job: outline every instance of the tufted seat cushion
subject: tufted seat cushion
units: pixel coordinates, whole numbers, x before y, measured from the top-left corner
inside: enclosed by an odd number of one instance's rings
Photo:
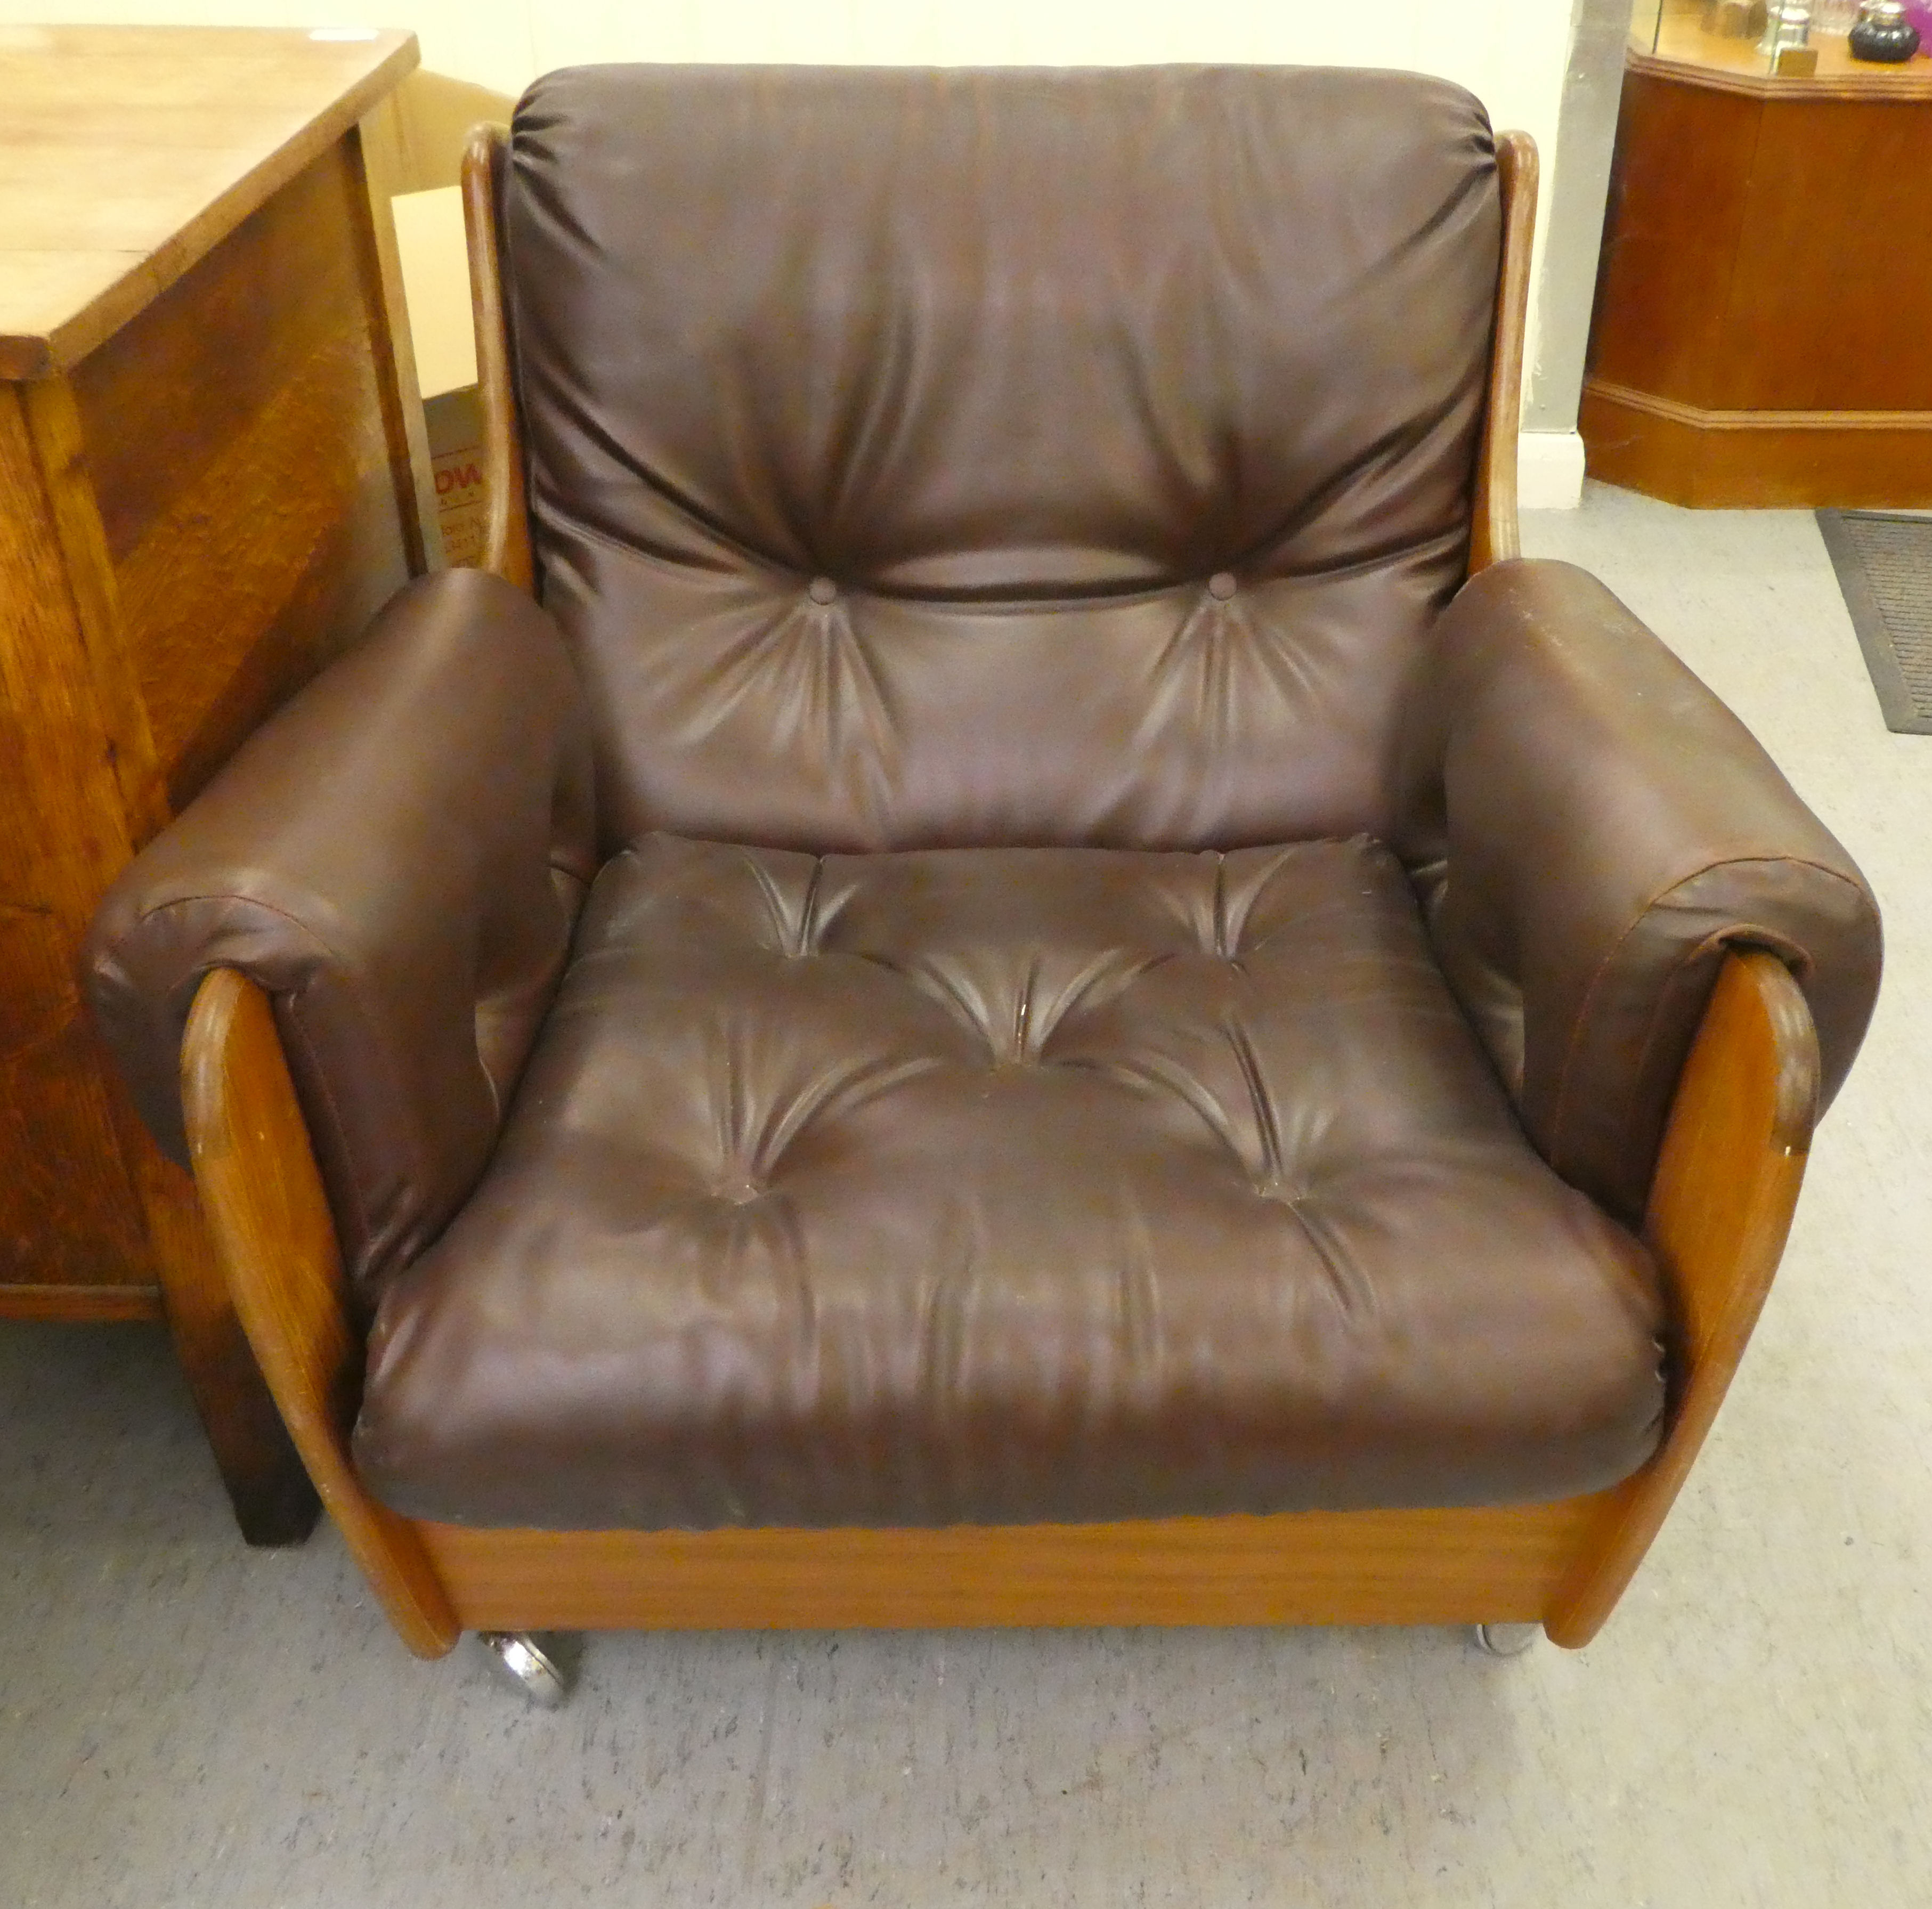
[[[1195,854],[1077,848],[954,850],[826,857],[657,836],[608,863],[586,904],[572,965],[481,1184],[438,1244],[387,1288],[374,1334],[356,1456],[378,1495],[407,1513],[454,1522],[571,1528],[1030,1521],[1549,1497],[1609,1484],[1648,1456],[1661,1423],[1658,1280],[1643,1248],[1535,1155],[1432,962],[1402,870],[1368,839]]]

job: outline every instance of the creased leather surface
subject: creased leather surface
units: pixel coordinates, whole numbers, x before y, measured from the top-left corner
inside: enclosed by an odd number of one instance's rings
[[[587,734],[572,670],[554,627],[530,599],[482,572],[456,570],[415,583],[393,599],[363,639],[258,731],[196,800],[133,863],[101,904],[82,959],[89,1001],[152,1130],[185,1163],[177,1072],[181,1037],[200,980],[214,966],[238,968],[270,992],[352,1277],[364,1289],[433,1240],[476,1181],[563,966],[572,924],[594,871]]]
[[[1190,848],[1390,831],[1395,713],[1431,618],[1460,581],[1498,270],[1499,204],[1492,135],[1479,104],[1456,87],[1414,76],[1287,69],[939,71],[636,67],[579,68],[539,80],[516,112],[504,233],[542,594],[574,645],[596,725],[600,822],[607,852],[651,828],[811,850],[1053,843]]]
[[[1873,1011],[1882,964],[1877,905],[1852,860],[1803,803],[1742,724],[1600,584],[1573,566],[1519,560],[1492,566],[1471,582],[1439,621],[1406,725],[1410,820],[1401,846],[1418,868],[1437,957],[1514,1093],[1528,1131],[1556,1170],[1633,1223],[1641,1217],[1672,1095],[1727,944],[1766,947],[1793,968],[1817,1025],[1826,1105],[1846,1074]]]
[[[1193,856],[1043,849],[815,858],[652,836],[606,866],[585,910],[575,956],[483,1182],[442,1241],[384,1293],[356,1445],[362,1475],[399,1509],[441,1520],[568,1527],[950,1523],[1472,1502],[1559,1495],[1623,1477],[1652,1449],[1662,1406],[1656,1277],[1642,1248],[1534,1156],[1434,965],[1400,865],[1366,840]]]

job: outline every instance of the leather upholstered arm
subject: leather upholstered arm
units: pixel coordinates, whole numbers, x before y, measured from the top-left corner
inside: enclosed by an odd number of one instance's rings
[[[1438,620],[1402,736],[1404,815],[1400,845],[1422,897],[1437,958],[1512,1092],[1530,1135],[1556,1170],[1629,1223],[1640,1220],[1675,1085],[1728,944],[1752,944],[1778,953],[1798,978],[1817,1027],[1826,1102],[1849,1070],[1874,1004],[1882,956],[1877,905],[1859,872],[1738,720],[1605,589],[1585,572],[1561,563],[1513,560],[1490,567],[1468,583]]]
[[[176,1073],[182,1034],[200,980],[216,966],[240,969],[269,992],[334,1211],[349,1272],[363,1286],[422,1249],[466,1195],[494,1146],[500,1118],[560,975],[583,892],[596,871],[587,727],[573,669],[554,625],[530,598],[482,571],[454,570],[418,581],[390,602],[364,638],[258,731],[200,796],[134,861],[103,901],[84,953],[86,984],[96,1019],[158,1140],[178,1160],[186,1157]]]

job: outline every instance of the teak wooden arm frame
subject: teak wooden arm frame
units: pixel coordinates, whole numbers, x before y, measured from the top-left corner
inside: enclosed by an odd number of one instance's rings
[[[1642,1471],[1611,1491],[1549,1502],[1465,1509],[1345,1512],[950,1530],[737,1530],[702,1533],[469,1529],[403,1518],[370,1499],[353,1471],[347,1442],[362,1379],[362,1349],[350,1322],[334,1227],[267,996],[237,971],[216,970],[200,989],[182,1050],[183,1092],[196,1179],[233,1304],[310,1475],[405,1643],[424,1657],[448,1651],[463,1628],[934,1627],[980,1625],[1541,1622],[1556,1643],[1580,1646],[1594,1635],[1640,1562],[1700,1446],[1734,1372],[1780,1255],[1801,1182],[1818,1094],[1816,1039],[1802,993],[1776,957],[1744,949],[1728,956],[1678,1087],[1651,1199],[1646,1232],[1673,1299],[1676,1385],[1665,1443]],[[472,137],[464,166],[492,500],[486,566],[526,589],[532,581],[522,462],[497,272],[496,219],[502,135],[484,128]],[[1515,444],[1536,154],[1523,135],[1499,138],[1505,233],[1490,389],[1479,452],[1471,570],[1516,553]]]

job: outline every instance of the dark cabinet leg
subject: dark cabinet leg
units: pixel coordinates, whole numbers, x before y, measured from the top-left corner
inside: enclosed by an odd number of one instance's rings
[[[298,1544],[309,1535],[320,1515],[320,1503],[232,1310],[188,1317],[170,1294],[169,1322],[176,1349],[244,1538],[250,1546],[272,1547]]]
[[[166,1314],[176,1351],[245,1541],[254,1547],[298,1544],[308,1537],[320,1516],[320,1503],[240,1325],[205,1226],[191,1178],[159,1154],[142,1135],[136,1159],[149,1233],[160,1277]]]

